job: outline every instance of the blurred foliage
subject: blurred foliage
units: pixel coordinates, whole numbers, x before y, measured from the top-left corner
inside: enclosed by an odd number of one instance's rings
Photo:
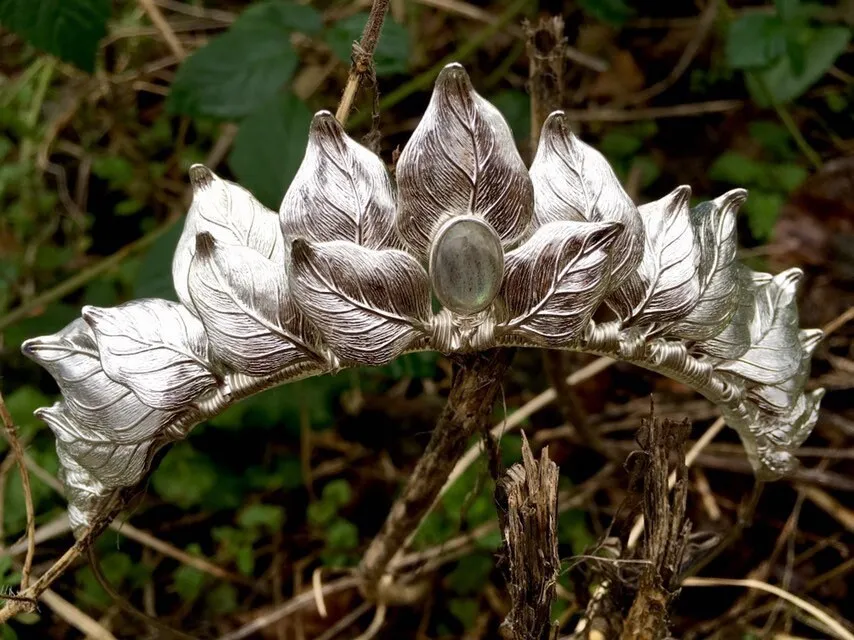
[[[55,332],[77,315],[81,304],[114,305],[133,297],[175,297],[169,265],[180,232],[187,168],[205,159],[227,123],[238,127],[224,170],[274,210],[302,160],[311,114],[318,108],[335,109],[354,42],[360,35],[368,14],[346,2],[299,3],[282,0],[188,3],[197,9],[215,5],[238,15],[229,27],[210,30],[172,75],[141,71],[161,63],[166,47],[154,37],[126,35],[150,27],[136,2],[99,0],[0,0],[0,25],[21,37],[0,62],[0,380],[30,457],[50,475],[58,470],[53,436],[31,413],[56,399],[56,389],[50,378],[16,353],[25,337]],[[393,492],[386,480],[377,480],[379,452],[403,469],[420,453],[425,425],[392,416],[381,426],[359,417],[358,436],[344,430],[361,398],[382,397],[390,404],[431,396],[448,384],[448,367],[438,354],[411,354],[381,368],[310,379],[248,399],[196,429],[191,440],[174,445],[151,477],[149,494],[132,516],[152,528],[173,522],[175,545],[248,578],[259,579],[270,568],[272,541],[285,533],[296,541],[293,550],[325,567],[352,567],[385,513],[372,511],[371,491]],[[831,114],[851,113],[852,90],[830,86],[812,95],[849,46],[851,30],[825,3],[779,0],[772,4],[721,8],[709,57],[697,59],[679,90],[686,102],[734,94],[749,101],[740,116],[748,121],[744,132],[694,151],[709,166],[696,197],[714,197],[720,188],[747,187],[745,242],[764,242],[770,237],[784,202],[808,177],[812,165],[787,115],[806,100]],[[420,35],[436,14],[409,2],[404,22],[387,19],[376,55],[376,71],[383,94],[405,85],[400,117],[382,113],[393,143],[382,154],[387,159],[427,103],[426,82],[409,84],[410,78],[437,72],[436,61],[453,52],[454,38],[469,37],[470,26],[428,44]],[[200,618],[238,611],[245,599],[237,586],[175,562],[149,569],[135,548],[108,534],[97,544],[103,571],[117,589],[131,598],[156,572],[181,609]],[[680,180],[679,158],[669,163],[669,150],[681,148],[680,134],[653,120],[591,124],[583,134],[609,158],[619,176],[649,200]],[[415,545],[423,550],[496,520],[492,482],[482,461],[457,480],[419,530]],[[495,529],[442,577],[450,615],[438,623],[438,632],[456,636],[476,623],[484,585],[500,572],[493,555],[502,540]],[[506,117],[525,155],[532,130],[521,46],[466,59],[485,81],[475,83]],[[640,2],[581,0],[572,19],[612,35],[609,52],[650,9]],[[564,558],[584,553],[594,541],[588,513],[570,510],[560,516],[559,537]],[[73,574],[75,602],[91,614],[104,614],[113,603],[85,566]],[[6,543],[21,535],[25,520],[20,479],[10,472],[2,495]],[[44,482],[33,480],[39,525],[61,515],[64,503]],[[6,315],[38,295],[83,274],[83,283],[7,324]],[[324,442],[316,456],[322,462],[343,462],[336,477],[307,477],[305,440]],[[309,60],[316,75],[330,59],[336,74],[313,93],[296,81]],[[96,276],[86,276],[97,262],[135,242],[143,243]],[[510,434],[501,441],[504,466],[518,461],[521,438]],[[0,588],[15,585],[20,577],[8,557],[0,558]],[[349,473],[351,449],[354,469],[369,454],[366,478]],[[498,16],[507,4],[495,2],[485,8]],[[17,637],[7,625],[0,638]],[[558,601],[555,616],[567,605]]]

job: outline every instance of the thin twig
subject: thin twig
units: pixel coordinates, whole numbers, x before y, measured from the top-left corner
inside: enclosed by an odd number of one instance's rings
[[[171,50],[179,61],[184,59],[187,55],[187,53],[171,26],[153,0],[139,0],[140,4],[162,36]]]
[[[720,113],[738,110],[744,107],[745,102],[741,100],[716,100],[697,103],[689,103],[669,106],[633,109],[597,108],[574,110],[566,110],[565,114],[568,120],[576,122],[626,122],[642,120],[652,120],[675,117],[691,117],[715,113]]]
[[[312,589],[293,598],[283,605],[255,618],[249,623],[232,632],[220,636],[218,640],[239,640],[249,637],[294,613],[314,604],[317,600]],[[353,576],[348,576],[326,584],[322,587],[324,596],[355,588],[360,584],[360,578]]]
[[[850,307],[836,318],[824,326],[822,329],[825,338],[836,331],[843,326],[854,319],[854,306]]]
[[[387,605],[384,603],[380,603],[377,607],[375,614],[368,628],[361,634],[353,640],[371,640],[377,635],[384,624],[387,610]]]
[[[373,55],[379,40],[385,16],[387,12],[390,0],[374,0],[359,43],[354,43],[352,51],[352,60],[348,80],[343,95],[336,112],[336,118],[342,125],[346,124],[354,100],[364,76],[376,77],[373,70]]]
[[[742,587],[761,590],[784,599],[793,604],[810,615],[823,624],[839,638],[843,640],[854,640],[854,635],[832,616],[823,610],[807,601],[777,587],[761,581],[748,579],[706,578],[698,577],[691,577],[682,581],[682,587],[715,587],[719,586]]]
[[[342,617],[331,627],[318,636],[315,640],[333,640],[341,633],[346,630],[357,621],[357,620],[371,609],[373,605],[369,602],[363,602],[357,607]]]
[[[27,550],[23,565],[21,577],[21,589],[25,590],[29,587],[30,576],[35,549],[35,518],[31,487],[28,471],[25,462],[23,449],[20,442],[15,424],[0,392],[0,418],[5,428],[7,438],[9,442],[19,470],[24,498],[26,518],[26,528]]]
[[[695,58],[715,21],[719,0],[710,0],[700,16],[695,32],[676,64],[667,76],[646,89],[630,97],[627,103],[631,105],[642,103],[660,94],[672,86],[685,72]]]
[[[113,634],[97,621],[54,592],[50,588],[41,594],[40,599],[53,610],[56,615],[84,634],[87,640],[118,640]]]
[[[385,110],[399,103],[414,93],[430,86],[443,67],[452,62],[463,62],[479,50],[481,46],[520,13],[530,6],[530,0],[514,0],[493,24],[488,25],[484,29],[467,40],[454,51],[427,70],[423,72],[384,96],[379,103],[379,109]],[[354,126],[368,120],[369,114],[360,113],[355,115],[350,124]]]

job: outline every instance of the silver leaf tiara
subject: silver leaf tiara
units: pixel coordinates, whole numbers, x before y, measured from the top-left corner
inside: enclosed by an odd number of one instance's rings
[[[313,117],[305,158],[276,215],[245,190],[198,165],[189,170],[194,196],[173,261],[174,285],[181,303],[158,299],[134,300],[113,308],[83,307],[82,317],[55,334],[26,341],[22,351],[50,371],[65,399],[37,412],[54,432],[74,531],[79,536],[118,492],[140,483],[159,448],[187,435],[193,426],[245,397],[279,384],[355,366],[382,365],[404,353],[417,351],[470,352],[502,346],[527,346],[587,352],[631,362],[689,385],[717,405],[742,440],[757,475],[778,478],[796,464],[793,453],[814,428],[823,389],[804,393],[812,353],[823,334],[818,330],[800,330],[794,294],[802,273],[794,268],[774,276],[750,270],[736,261],[736,211],[748,194],[741,188],[690,208],[690,187],[682,186],[658,200],[637,208],[602,155],[572,134],[561,111],[548,116],[532,166],[528,170],[516,149],[510,128],[497,109],[474,91],[462,66],[451,63],[439,75],[427,110],[396,164],[396,190],[382,159],[350,138],[328,111]],[[604,302],[617,319],[596,324],[591,318]],[[442,305],[433,312],[433,295]]]

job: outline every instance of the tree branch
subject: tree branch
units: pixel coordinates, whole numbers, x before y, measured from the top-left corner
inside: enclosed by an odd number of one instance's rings
[[[361,564],[362,588],[367,597],[384,601],[389,594],[379,594],[379,585],[389,564],[432,505],[457,461],[465,452],[469,439],[487,424],[504,374],[509,366],[513,351],[506,349],[494,349],[489,351],[462,356],[455,374],[450,395],[425,451],[401,494],[395,502],[383,526],[366,551]]]
[[[18,436],[16,426],[0,392],[0,419],[3,423],[11,449],[19,469],[25,506],[27,550],[23,565],[21,577],[21,588],[26,589],[29,583],[35,549],[35,524],[33,500],[28,471],[24,459],[24,453]]]
[[[375,80],[375,74],[373,60],[373,55],[379,40],[385,16],[391,0],[374,0],[360,42],[353,44],[352,53],[352,61],[347,84],[345,88],[335,116],[342,125],[346,124],[354,100],[363,78],[367,76]]]

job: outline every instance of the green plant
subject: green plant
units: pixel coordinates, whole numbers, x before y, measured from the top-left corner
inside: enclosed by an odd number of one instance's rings
[[[323,488],[320,499],[309,503],[307,511],[307,521],[317,535],[323,539],[324,547],[321,556],[324,566],[335,567],[351,566],[357,558],[352,553],[359,545],[359,532],[357,527],[340,513],[352,500],[352,488],[346,480],[338,479],[331,481]]]
[[[726,59],[732,68],[744,71],[747,85],[753,99],[761,106],[766,106],[788,102],[800,96],[823,76],[846,48],[851,37],[851,28],[840,24],[824,24],[817,20],[820,5],[798,0],[775,0],[775,14],[749,13],[732,22],[728,29],[726,44]]]
[[[786,130],[775,122],[759,121],[750,124],[751,137],[762,145],[762,152],[756,157],[735,151],[727,151],[717,158],[709,169],[710,178],[729,185],[747,187],[750,191],[750,196],[744,205],[751,233],[760,242],[769,238],[787,197],[806,179],[809,171],[797,162],[798,155]]]

